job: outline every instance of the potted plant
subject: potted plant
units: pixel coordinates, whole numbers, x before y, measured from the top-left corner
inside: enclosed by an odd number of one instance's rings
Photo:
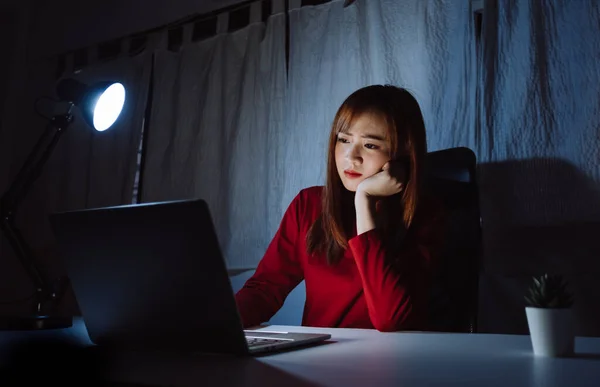
[[[541,356],[568,356],[574,353],[574,340],[575,334],[572,310],[573,298],[571,294],[567,289],[567,282],[559,275],[551,275],[545,274],[534,279],[525,298],[527,319],[534,353]]]

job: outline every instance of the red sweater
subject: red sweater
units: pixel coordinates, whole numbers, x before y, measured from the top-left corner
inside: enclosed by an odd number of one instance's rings
[[[432,259],[441,241],[440,212],[430,209],[418,212],[404,239],[400,260],[402,271],[389,264],[385,258],[385,252],[377,233],[372,230],[349,239],[349,248],[338,265],[328,266],[324,256],[309,256],[306,251],[306,234],[321,212],[321,199],[323,187],[312,187],[303,190],[296,196],[285,213],[279,228],[254,274],[235,296],[244,327],[254,326],[267,321],[281,308],[287,296],[301,281],[305,279],[306,297],[302,325],[315,327],[374,328],[380,331],[417,330],[425,329]]]

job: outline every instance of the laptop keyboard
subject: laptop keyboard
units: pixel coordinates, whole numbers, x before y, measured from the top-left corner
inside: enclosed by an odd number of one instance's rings
[[[266,345],[273,345],[285,342],[289,342],[291,340],[274,339],[260,338],[256,338],[246,337],[247,343],[249,348],[261,346]]]

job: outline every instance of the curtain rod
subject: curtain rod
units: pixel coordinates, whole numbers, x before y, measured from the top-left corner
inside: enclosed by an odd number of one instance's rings
[[[216,9],[215,10],[203,13],[196,13],[177,20],[163,25],[134,35],[151,33],[160,30],[174,28],[193,21],[199,21],[212,18],[224,13],[237,11],[251,5],[256,2],[270,1],[272,0],[245,0],[228,6]]]
[[[179,19],[162,25],[126,35],[116,38],[105,40],[97,43],[93,43],[85,46],[49,55],[39,58],[40,59],[46,58],[47,59],[56,58],[74,53],[81,50],[85,50],[91,47],[99,45],[107,44],[125,39],[146,36],[159,31],[173,29],[194,21],[200,21],[213,18],[223,13],[232,12],[242,9],[258,1],[262,2],[272,0],[247,0],[234,4],[203,13],[195,13]]]
[[[109,44],[109,43],[129,38],[135,38],[149,35],[158,31],[173,29],[195,21],[202,21],[216,17],[221,14],[236,11],[247,7],[258,1],[262,2],[271,0],[245,0],[234,4],[203,13],[195,13],[165,24],[152,28],[130,34],[116,38],[102,41],[78,48],[69,50],[46,56],[47,59],[69,55],[81,50],[85,50],[97,45]],[[343,6],[347,7],[356,2],[356,0],[345,0]],[[287,4],[288,0],[282,0]],[[328,2],[327,0],[323,2]]]

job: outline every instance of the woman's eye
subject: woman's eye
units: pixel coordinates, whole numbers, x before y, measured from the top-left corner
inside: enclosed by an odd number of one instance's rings
[[[365,146],[368,150],[369,149],[375,150],[380,148],[376,145],[372,144],[365,144]]]
[[[344,138],[338,137],[338,142],[343,143],[348,143],[348,140]]]

